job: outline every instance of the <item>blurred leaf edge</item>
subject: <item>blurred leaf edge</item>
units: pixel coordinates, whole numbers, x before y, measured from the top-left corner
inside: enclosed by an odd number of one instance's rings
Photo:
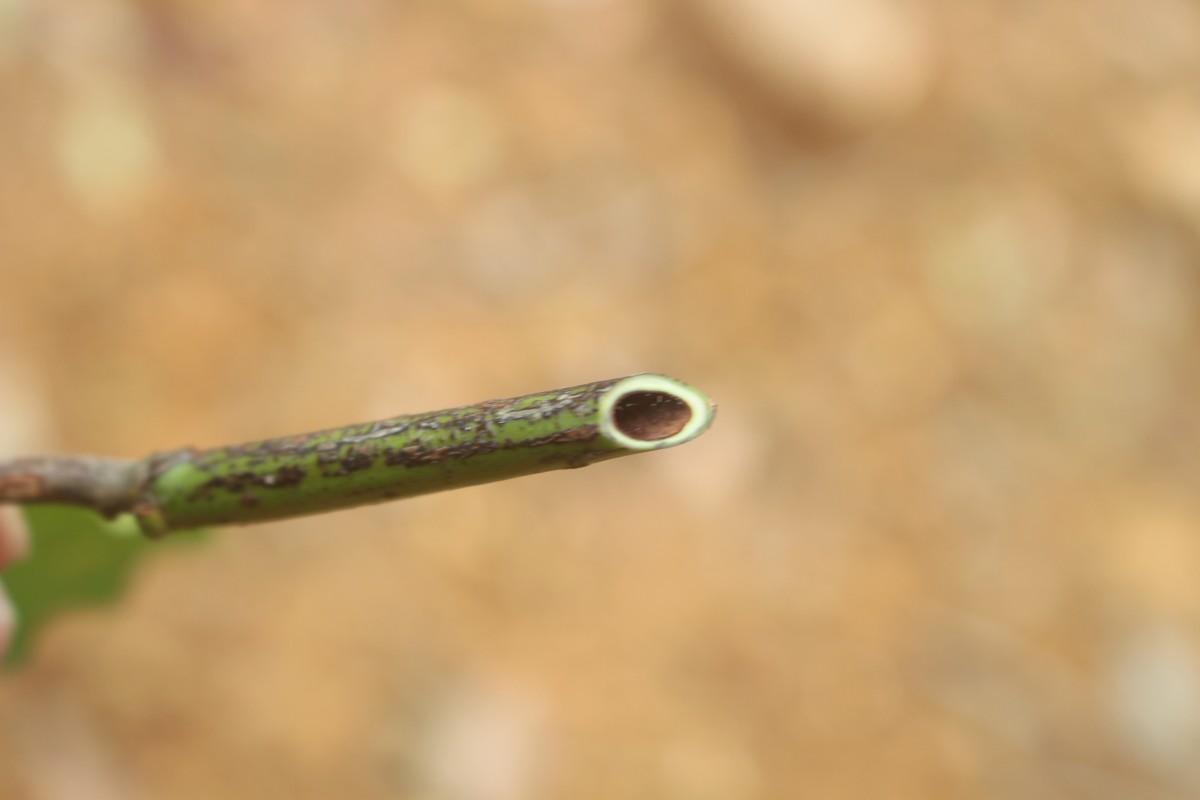
[[[14,671],[31,656],[41,633],[56,619],[70,612],[113,604],[122,597],[142,556],[171,549],[176,544],[193,544],[206,538],[209,531],[199,530],[175,534],[160,541],[150,541],[131,528],[131,520],[120,518],[110,521],[87,509],[57,505],[26,506],[23,511],[30,528],[30,555],[0,574],[0,579],[16,610],[17,625],[8,650],[0,660],[3,670]]]

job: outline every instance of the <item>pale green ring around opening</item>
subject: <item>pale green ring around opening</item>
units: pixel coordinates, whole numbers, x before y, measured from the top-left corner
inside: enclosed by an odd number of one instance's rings
[[[631,451],[644,451],[667,448],[684,443],[698,436],[710,426],[715,414],[715,406],[704,394],[681,382],[661,375],[651,374],[641,374],[624,379],[613,385],[600,399],[598,407],[600,420],[599,424],[601,435]],[[630,394],[639,392],[660,393],[676,398],[687,406],[691,414],[689,419],[678,432],[661,439],[640,439],[632,437],[621,431],[615,420],[615,411],[620,400]]]

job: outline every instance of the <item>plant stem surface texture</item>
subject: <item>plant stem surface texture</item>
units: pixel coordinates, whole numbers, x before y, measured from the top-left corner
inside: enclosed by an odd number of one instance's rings
[[[187,448],[138,461],[62,456],[0,462],[0,502],[64,502],[91,507],[109,517],[132,512],[145,535],[158,536],[170,531],[213,525],[240,524],[304,515],[511,478],[554,469],[579,467],[614,457],[675,446],[695,438],[710,425],[716,408],[702,393],[680,382],[660,375],[644,374],[472,405],[252,443],[204,450]]]

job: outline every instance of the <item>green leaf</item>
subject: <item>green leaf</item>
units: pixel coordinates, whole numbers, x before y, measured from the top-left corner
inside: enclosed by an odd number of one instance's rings
[[[120,597],[136,564],[144,555],[183,542],[194,542],[203,537],[204,531],[175,534],[162,541],[150,541],[141,536],[134,521],[128,517],[110,521],[89,510],[65,506],[25,506],[24,511],[31,530],[31,557],[12,565],[2,576],[3,583],[17,610],[18,626],[6,659],[9,669],[28,656],[38,635],[53,618],[65,612],[85,607],[108,604]]]

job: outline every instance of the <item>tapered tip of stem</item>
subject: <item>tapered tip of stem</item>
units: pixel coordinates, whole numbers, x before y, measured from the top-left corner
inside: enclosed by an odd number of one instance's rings
[[[639,451],[671,447],[691,440],[708,428],[715,414],[716,407],[704,394],[681,382],[661,375],[643,374],[620,380],[607,391],[599,403],[601,433],[626,449]]]

